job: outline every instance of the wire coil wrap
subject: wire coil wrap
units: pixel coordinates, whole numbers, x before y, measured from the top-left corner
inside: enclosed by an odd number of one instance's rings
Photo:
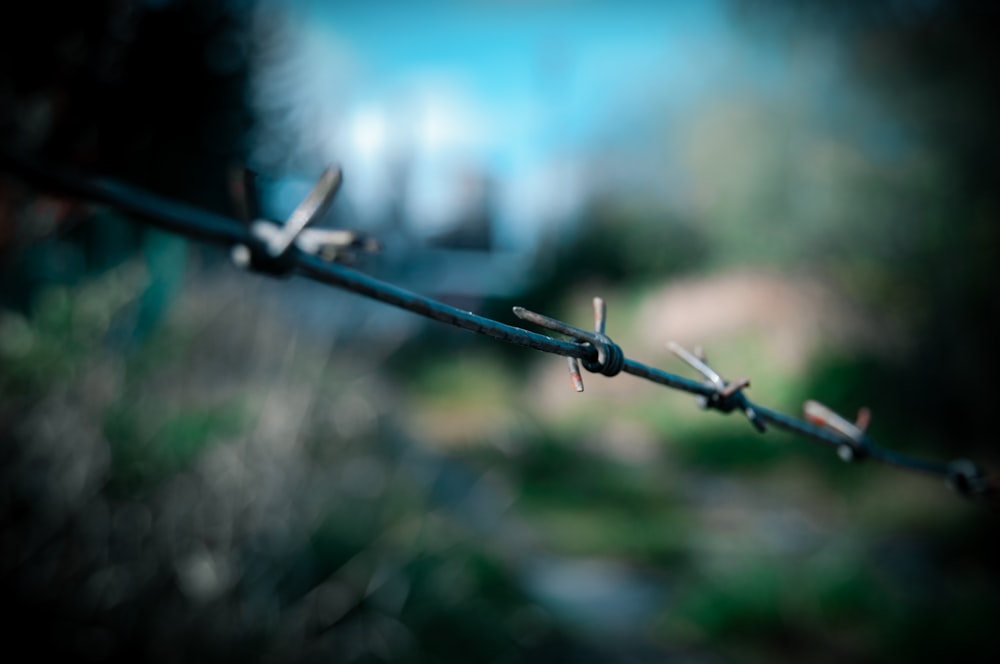
[[[622,371],[625,363],[625,355],[623,350],[606,335],[594,333],[592,339],[586,341],[597,350],[597,358],[581,358],[581,363],[584,368],[593,373],[598,373],[610,377],[617,375]]]

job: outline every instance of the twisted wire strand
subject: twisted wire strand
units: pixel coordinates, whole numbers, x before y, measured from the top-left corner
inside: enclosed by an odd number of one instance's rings
[[[845,460],[871,459],[891,466],[944,479],[951,488],[963,495],[997,507],[998,483],[973,462],[963,459],[947,462],[922,459],[877,445],[868,435],[853,440],[831,429],[765,407],[749,400],[740,388],[727,395],[716,386],[665,371],[627,357],[604,333],[587,332],[534,313],[536,317],[546,319],[555,330],[571,338],[561,340],[469,312],[404,289],[345,266],[326,261],[291,244],[279,266],[264,271],[273,276],[295,274],[405,310],[436,321],[509,343],[556,355],[579,359],[590,372],[614,375],[620,371],[663,386],[703,397],[707,407],[721,412],[744,411],[761,433],[765,423],[847,453]],[[246,224],[108,179],[81,176],[27,157],[0,150],[0,167],[36,185],[115,207],[157,227],[196,240],[230,247],[244,245],[261,254],[267,250]],[[608,362],[608,354],[612,354],[612,366]]]

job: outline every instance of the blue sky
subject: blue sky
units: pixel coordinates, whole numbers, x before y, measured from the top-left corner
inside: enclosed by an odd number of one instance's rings
[[[704,98],[739,85],[782,87],[789,55],[768,42],[750,39],[732,20],[722,0],[550,2],[305,2],[280,5],[291,9],[295,54],[285,66],[262,70],[259,89],[282,99],[294,112],[281,117],[282,129],[298,134],[301,147],[343,164],[347,177],[344,195],[362,219],[384,215],[394,190],[392,164],[406,163],[408,170],[408,214],[414,225],[430,232],[444,227],[462,213],[462,175],[471,171],[488,176],[496,183],[496,212],[500,221],[501,241],[516,247],[530,245],[542,227],[571,218],[601,177],[594,169],[609,154],[617,155],[612,180],[642,183],[644,170],[663,167],[672,117],[691,116]],[[283,205],[292,205],[304,183],[290,185]]]

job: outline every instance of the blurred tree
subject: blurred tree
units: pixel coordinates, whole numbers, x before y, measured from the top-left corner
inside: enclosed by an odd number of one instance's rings
[[[251,118],[244,99],[248,73],[248,12],[235,11],[236,4],[222,0],[152,3],[118,0],[90,3],[46,0],[28,3],[4,3],[0,14],[0,147],[28,152],[57,164],[109,176],[217,211],[231,213],[225,178],[232,163],[243,158]],[[155,320],[180,279],[185,245],[179,240],[123,223],[114,213],[94,213],[79,206],[53,205],[30,197],[18,199],[26,212],[18,223],[9,211],[5,216],[3,299],[25,308],[40,283],[77,278],[82,272],[107,269],[143,246],[149,259],[159,264],[145,302],[145,316]],[[13,210],[16,188],[8,184],[6,205]],[[53,223],[40,229],[42,212],[49,211]],[[43,241],[55,234],[61,237],[59,247]]]
[[[994,378],[1000,368],[1000,348],[993,342],[1000,332],[1000,300],[994,292],[1000,258],[1000,124],[996,120],[1000,102],[1000,78],[993,63],[1000,59],[1000,5],[983,0],[959,0],[952,2],[830,2],[823,0],[790,3],[779,0],[737,0],[734,4],[745,24],[772,34],[799,35],[809,31],[833,32],[850,72],[892,116],[894,125],[869,140],[872,151],[909,149],[909,158],[894,163],[913,172],[899,185],[875,172],[854,184],[854,192],[878,204],[855,224],[883,224],[892,231],[881,247],[871,247],[846,236],[830,248],[840,253],[844,273],[864,284],[872,303],[905,316],[914,342],[904,362],[888,366],[870,364],[856,367],[851,400],[874,398],[896,413],[920,412],[920,425],[910,422],[910,434],[950,441],[965,454],[995,452],[993,404],[999,395]],[[828,377],[817,376],[817,384],[828,384]],[[894,384],[892,391],[878,386]]]

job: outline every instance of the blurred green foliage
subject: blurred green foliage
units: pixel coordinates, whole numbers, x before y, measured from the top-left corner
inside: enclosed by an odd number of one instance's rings
[[[226,407],[188,407],[173,415],[157,417],[156,408],[149,405],[119,403],[109,408],[104,421],[104,435],[108,438],[111,457],[109,488],[112,493],[142,491],[158,485],[168,478],[190,467],[207,446],[220,439],[229,438],[240,433],[247,418],[240,408]]]

